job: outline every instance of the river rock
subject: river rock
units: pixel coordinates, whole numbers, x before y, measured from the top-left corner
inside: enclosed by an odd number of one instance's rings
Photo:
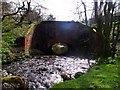
[[[83,72],[79,72],[75,73],[74,77],[77,78],[84,74]]]
[[[1,73],[4,73],[4,76],[9,76],[12,72],[12,75],[19,76],[23,78],[27,81],[28,81],[28,86],[30,90],[41,90],[40,88],[44,89],[42,90],[47,90],[48,88],[52,86],[56,83],[58,83],[75,78],[87,72],[89,68],[90,68],[88,63],[88,59],[82,59],[78,57],[73,56],[69,57],[63,56],[47,55],[46,56],[42,55],[44,56],[38,56],[34,58],[30,58],[30,59],[17,62],[13,63],[14,64],[9,65],[6,67],[3,66],[3,69],[6,71]],[[95,64],[95,60],[89,60],[89,61],[91,65]],[[8,73],[9,71],[10,73]]]

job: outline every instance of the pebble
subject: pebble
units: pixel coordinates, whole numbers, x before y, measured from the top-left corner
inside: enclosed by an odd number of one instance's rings
[[[53,55],[49,56],[45,55],[47,56],[37,56],[34,58],[27,60],[22,61],[20,62],[16,62],[13,64],[6,67],[3,66],[2,74],[3,78],[5,76],[14,75],[18,75],[27,80],[29,84],[29,88],[32,90],[39,90],[41,87],[44,90],[49,90],[47,89],[56,83],[59,83],[65,81],[67,79],[75,78],[87,72],[89,68],[88,59],[81,59],[78,57],[73,56],[69,57],[63,56],[57,56]],[[90,61],[90,65],[94,65],[96,63],[95,60],[89,60]],[[10,73],[6,73],[8,72],[12,72],[12,74]],[[66,78],[64,77],[67,76]]]

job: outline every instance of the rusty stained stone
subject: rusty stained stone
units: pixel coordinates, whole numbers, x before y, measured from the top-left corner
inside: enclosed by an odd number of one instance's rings
[[[25,47],[24,48],[25,52],[28,52],[30,49],[30,47],[32,39],[33,34],[33,30],[32,29],[31,33],[28,34],[25,38]]]

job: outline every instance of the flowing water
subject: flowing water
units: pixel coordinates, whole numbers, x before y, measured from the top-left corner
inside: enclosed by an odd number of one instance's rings
[[[32,90],[41,90],[39,89],[44,88],[46,90],[56,83],[59,83],[64,81],[67,80],[73,79],[78,76],[85,73],[89,70],[90,66],[94,65],[96,63],[95,60],[82,59],[78,58],[80,57],[70,56],[69,57],[63,56],[47,55],[45,56],[37,56],[31,59],[26,60],[22,61],[16,62],[13,64],[9,65],[6,67],[3,66],[3,76],[17,75],[20,76],[28,81],[29,87]]]

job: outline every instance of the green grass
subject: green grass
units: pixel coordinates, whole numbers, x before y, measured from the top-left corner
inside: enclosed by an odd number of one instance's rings
[[[117,89],[120,88],[120,76],[119,78],[120,73],[118,73],[118,69],[120,66],[120,57],[116,57],[118,58],[113,59],[117,61],[116,62],[118,61],[118,63],[112,64],[108,64],[96,65],[95,67],[91,68],[91,70],[85,74],[76,79],[71,80],[63,82],[63,83],[56,84],[51,88],[48,90],[54,90],[56,88],[58,90],[66,90],[67,88],[71,88],[70,90],[73,88],[74,89],[76,88],[78,90],[81,88],[83,88],[81,90],[83,90],[84,87],[85,88],[90,89],[94,89],[96,90],[96,88],[115,88],[112,90],[117,90],[115,89],[119,90]]]

